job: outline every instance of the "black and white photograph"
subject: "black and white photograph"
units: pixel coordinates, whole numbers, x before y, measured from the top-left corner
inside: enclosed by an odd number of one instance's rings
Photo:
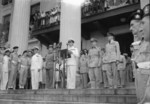
[[[150,104],[150,0],[0,0],[0,104]]]

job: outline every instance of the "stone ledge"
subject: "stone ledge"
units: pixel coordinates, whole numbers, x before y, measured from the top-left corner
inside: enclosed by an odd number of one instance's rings
[[[90,89],[77,89],[73,90],[61,89],[51,89],[47,90],[12,90],[4,91],[0,91],[0,94],[40,94],[38,95],[42,94],[43,96],[43,94],[47,95],[45,94],[52,95],[59,95],[63,94],[64,95],[69,95],[67,94],[72,95],[82,95],[80,94],[85,95],[89,95],[87,94],[94,95],[135,95],[136,93],[135,94],[135,89],[115,89],[117,90],[113,89],[94,89],[96,90]]]
[[[0,95],[0,99],[5,99],[12,100],[10,99],[17,100],[32,100],[30,101],[34,100],[37,101],[35,100],[46,101],[59,101],[74,102],[89,102],[93,103],[91,102],[98,103],[119,103],[117,102],[122,103],[126,102],[131,103],[136,102],[136,96],[134,95],[54,95],[56,96],[52,95],[46,95],[30,94],[3,94],[5,95]]]

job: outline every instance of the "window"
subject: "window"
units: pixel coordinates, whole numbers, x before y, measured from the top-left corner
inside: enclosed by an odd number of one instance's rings
[[[11,15],[9,14],[4,16],[3,17],[3,24],[2,28],[1,41],[0,39],[1,43],[6,43],[8,41],[9,33],[10,19]]]
[[[2,5],[4,6],[9,4],[12,3],[12,0],[2,0]]]

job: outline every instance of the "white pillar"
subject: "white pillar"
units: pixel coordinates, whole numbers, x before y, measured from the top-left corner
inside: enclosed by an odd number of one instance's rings
[[[73,3],[68,2],[70,3],[65,2],[66,1],[70,1],[68,0],[63,0],[61,1],[65,1],[63,2],[61,2],[61,16],[60,31],[60,42],[62,42],[62,49],[65,49],[66,48],[66,44],[69,38],[70,40],[70,38],[73,39],[75,41],[75,45],[80,51],[81,47],[81,5]],[[73,2],[77,1],[76,2],[80,0],[75,1],[77,0],[69,0]]]
[[[144,6],[150,3],[150,1],[148,0],[140,0],[142,10]]]
[[[10,44],[11,48],[15,46],[19,46],[19,54],[20,54],[25,50],[26,50],[28,46],[28,42],[29,28],[30,12],[30,0],[14,0],[14,7],[12,17],[11,27],[9,28],[11,28],[10,35],[11,36],[10,39]]]

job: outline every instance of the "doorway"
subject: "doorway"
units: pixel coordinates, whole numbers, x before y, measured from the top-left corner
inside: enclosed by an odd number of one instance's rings
[[[127,34],[122,34],[118,35],[115,37],[116,41],[118,41],[120,45],[120,48],[121,54],[126,53],[131,57],[130,45],[131,45],[133,41],[133,37],[132,33],[125,33]]]

